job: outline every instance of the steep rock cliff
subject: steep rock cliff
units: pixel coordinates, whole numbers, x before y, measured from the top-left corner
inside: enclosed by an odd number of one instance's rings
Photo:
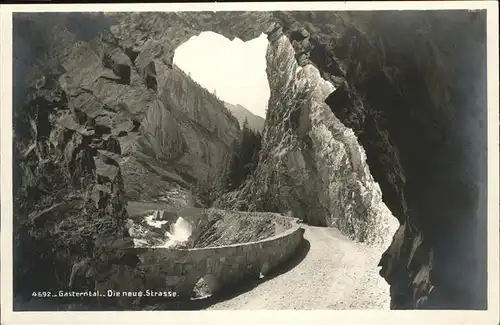
[[[333,82],[338,88],[325,101],[344,125],[353,129],[366,152],[370,171],[382,189],[384,201],[401,223],[392,243],[380,261],[381,273],[391,285],[392,308],[486,308],[486,67],[486,37],[485,12],[453,11],[302,13],[279,13],[275,14],[294,45],[298,61],[302,64],[310,62],[317,66],[324,78]]]
[[[21,40],[35,56],[32,61],[38,60],[41,69],[32,76],[35,82],[48,71],[57,71],[60,75],[60,85],[68,95],[75,109],[94,118],[98,128],[117,139],[120,145],[120,155],[117,159],[123,170],[125,193],[129,199],[147,199],[165,197],[173,188],[186,187],[209,174],[215,172],[228,152],[233,141],[238,138],[239,130],[238,122],[228,111],[223,104],[179,69],[152,57],[144,58],[151,53],[149,48],[143,50],[127,47],[129,41],[134,38],[135,34],[127,34],[125,39],[120,38],[124,27],[134,29],[134,25],[102,15],[61,14],[39,15],[22,18],[27,23],[22,28]],[[33,62],[25,62],[30,69],[27,73],[34,74]],[[33,35],[38,35],[38,40],[32,40]],[[23,89],[23,81],[17,88]]]
[[[231,150],[231,145],[239,136],[239,128],[237,119],[226,109],[223,103],[189,77],[175,65],[173,68],[161,70],[163,76],[159,90],[159,99],[154,106],[150,106],[141,122],[141,134],[137,139],[137,145],[131,153],[133,157],[123,164],[126,190],[129,198],[134,199],[145,199],[170,197],[172,187],[169,182],[184,188],[188,188],[197,181],[204,180],[210,175],[218,172]],[[157,182],[158,175],[162,177],[166,182]],[[149,173],[151,182],[143,181]]]
[[[294,50],[289,39],[278,29],[269,35],[270,41],[267,53],[267,71],[271,92],[265,130],[257,169],[238,194],[232,193],[221,199],[218,203],[227,208],[288,213],[307,221],[310,225],[332,226],[337,228],[347,235],[356,240],[373,244],[384,244],[388,245],[397,227],[397,221],[382,202],[380,189],[371,176],[367,165],[364,150],[358,143],[354,133],[338,120],[324,101],[334,91],[334,87],[320,76],[319,71],[311,64],[301,68],[297,63]]]

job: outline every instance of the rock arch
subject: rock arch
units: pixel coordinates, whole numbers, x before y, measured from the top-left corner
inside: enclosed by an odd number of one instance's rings
[[[64,43],[90,39],[108,27],[115,38],[111,40],[133,55],[134,69],[144,69],[154,61],[156,73],[156,84],[161,86],[163,74],[171,69],[174,50],[178,45],[202,31],[212,31],[230,38],[237,37],[246,41],[266,31],[271,39],[283,33],[291,39],[300,65],[311,63],[317,67],[323,78],[343,87],[344,94],[330,97],[334,114],[347,126],[353,129],[366,151],[368,164],[375,179],[380,185],[385,202],[402,225],[381,260],[381,275],[391,284],[392,308],[486,308],[486,76],[486,11],[464,11],[434,12],[234,12],[120,13],[116,15],[34,14],[28,19],[46,27],[51,40],[58,44],[39,44],[37,51],[22,51],[31,45],[27,41],[14,43],[14,50],[25,55],[14,60],[15,78],[14,105],[18,105],[27,87],[22,85],[28,72],[25,66],[33,65],[38,56],[45,55],[64,61]],[[76,19],[92,29],[83,30],[69,20]],[[65,32],[53,27],[53,21],[68,28]],[[28,36],[20,27],[20,37],[26,39],[43,35]]]

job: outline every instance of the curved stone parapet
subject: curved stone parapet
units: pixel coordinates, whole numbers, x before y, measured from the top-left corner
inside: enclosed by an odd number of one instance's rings
[[[303,232],[298,219],[277,215],[279,223],[289,222],[290,227],[281,232],[277,233],[273,236],[259,241],[212,247],[183,249],[158,247],[138,247],[134,248],[141,261],[140,267],[146,274],[147,281],[146,288],[152,291],[166,291],[175,292],[177,297],[183,299],[190,299],[195,285],[202,278],[208,286],[212,295],[213,295],[225,288],[232,287],[245,280],[256,279],[268,273],[292,257],[303,238]],[[234,212],[236,217],[240,213]]]

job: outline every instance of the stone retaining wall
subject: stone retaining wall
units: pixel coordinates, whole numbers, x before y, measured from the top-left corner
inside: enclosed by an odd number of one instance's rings
[[[272,237],[260,241],[215,247],[188,249],[154,248],[135,248],[141,260],[140,268],[145,271],[147,280],[146,288],[155,291],[173,291],[181,298],[190,298],[194,287],[200,278],[204,279],[213,294],[225,287],[233,287],[243,280],[250,279],[257,279],[261,274],[265,275],[293,256],[303,237],[303,230],[296,218],[281,217],[290,220],[291,227],[284,231]]]

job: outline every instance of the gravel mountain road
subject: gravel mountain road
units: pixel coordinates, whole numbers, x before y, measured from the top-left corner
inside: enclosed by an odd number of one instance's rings
[[[288,309],[292,310],[323,309],[389,309],[390,298],[389,293],[389,287],[379,275],[377,265],[383,248],[370,247],[347,238],[334,228],[315,227],[303,225],[305,230],[304,237],[308,242],[309,249],[306,255],[296,266],[285,272],[264,281],[252,289],[227,300],[213,304],[206,309],[265,309],[269,310]]]

